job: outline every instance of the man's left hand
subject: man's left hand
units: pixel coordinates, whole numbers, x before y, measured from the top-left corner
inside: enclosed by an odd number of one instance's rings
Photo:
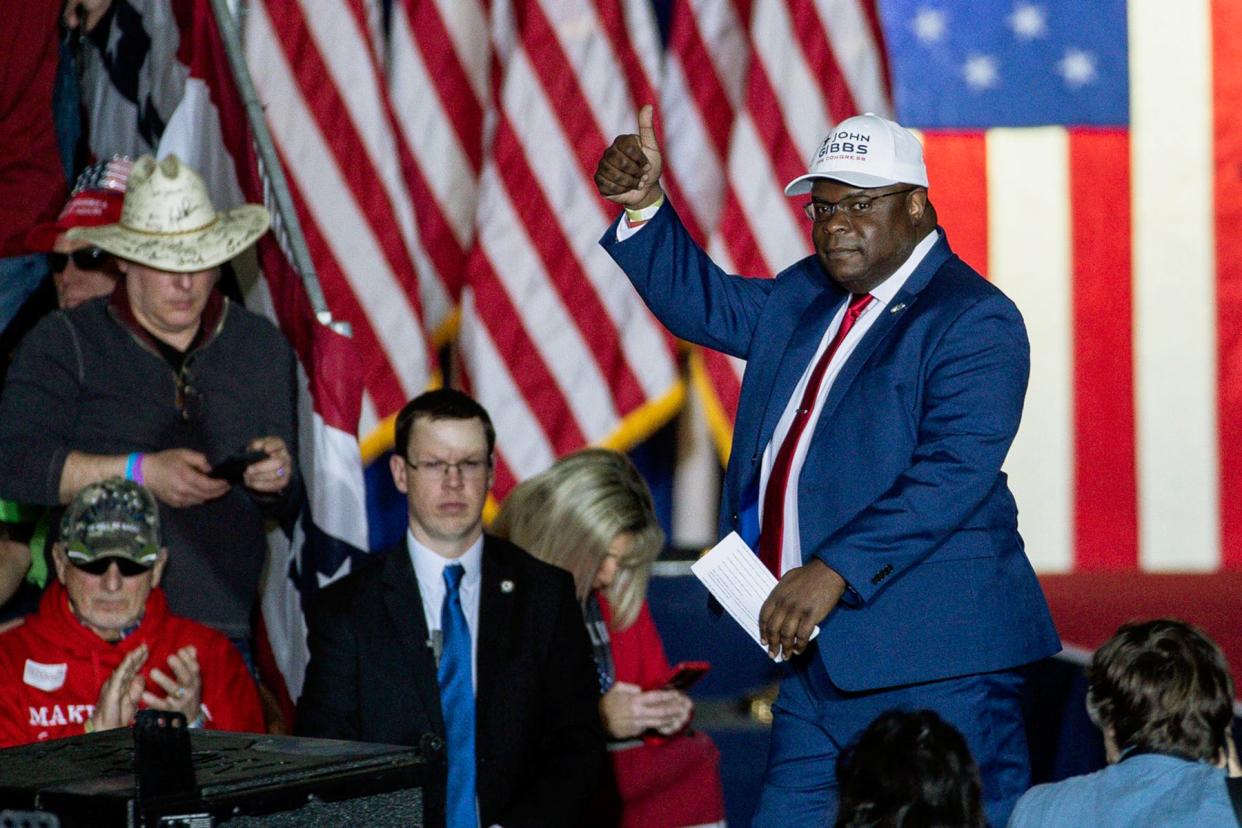
[[[248,446],[249,450],[259,450],[267,453],[267,458],[256,462],[246,468],[242,478],[245,486],[256,492],[274,494],[283,491],[292,479],[294,466],[292,457],[283,439],[275,436],[267,436],[252,440]]]
[[[785,573],[762,606],[759,618],[759,626],[762,641],[773,659],[783,652],[786,659],[802,653],[809,642],[813,629],[837,604],[846,589],[846,582],[839,574],[817,558],[812,558],[809,562]]]
[[[190,645],[181,648],[167,658],[167,664],[172,676],[158,668],[151,669],[148,677],[168,694],[162,698],[149,691],[143,691],[142,700],[148,708],[184,714],[189,722],[193,722],[200,714],[202,686],[200,670],[195,646]]]

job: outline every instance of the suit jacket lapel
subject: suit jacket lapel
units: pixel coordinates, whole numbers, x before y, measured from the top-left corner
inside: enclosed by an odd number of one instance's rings
[[[826,288],[819,288],[817,294],[806,306],[793,329],[773,376],[767,397],[768,401],[757,439],[756,447],[759,452],[769,443],[777,425],[798,382],[815,353],[829,322],[844,298],[844,292],[831,286]]]
[[[939,230],[940,238],[890,302],[881,311],[881,315],[872,325],[855,348],[837,375],[825,401],[815,428],[818,434],[830,419],[843,398],[872,355],[916,303],[919,293],[951,254],[943,233]]]
[[[420,590],[405,540],[399,546],[387,553],[384,565],[383,580],[384,589],[383,598],[387,613],[403,645],[403,652],[398,656],[411,667],[412,681],[423,709],[434,730],[441,735],[445,732],[440,702],[436,663],[425,619]]]
[[[482,561],[477,658],[478,686],[476,690],[476,708],[481,716],[486,711],[504,710],[504,699],[499,697],[497,684],[510,672],[505,654],[513,652],[512,635],[514,631],[515,594],[523,585],[516,582],[510,563],[494,552],[494,540],[485,535]]]

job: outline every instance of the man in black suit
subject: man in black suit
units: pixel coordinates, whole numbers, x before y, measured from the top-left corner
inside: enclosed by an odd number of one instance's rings
[[[405,541],[373,563],[319,593],[308,612],[310,659],[295,728],[302,735],[411,745],[447,755],[446,825],[455,828],[573,825],[581,818],[604,758],[598,711],[598,687],[585,628],[569,574],[539,561],[509,543],[483,534],[481,514],[492,480],[493,427],[485,410],[464,393],[438,389],[415,398],[398,414],[391,470],[397,488],[408,496],[409,527]]]

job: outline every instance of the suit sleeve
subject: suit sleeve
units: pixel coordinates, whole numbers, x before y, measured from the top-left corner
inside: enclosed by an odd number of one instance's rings
[[[610,226],[600,243],[623,270],[651,311],[669,331],[681,338],[745,359],[773,282],[766,278],[747,278],[728,274],[716,265],[690,236],[671,205],[667,202],[643,229],[623,242],[617,241],[616,224]]]
[[[955,319],[933,350],[925,372],[923,409],[913,461],[887,491],[810,552],[842,575],[864,603],[889,579],[921,561],[962,527],[1004,477],[1000,469],[1018,428],[1029,371],[1029,347],[1021,318],[1014,306],[1001,296],[992,296],[975,303]]]
[[[0,496],[27,503],[58,505],[60,480],[69,448],[69,436],[78,412],[78,396],[83,368],[80,357],[80,343],[67,316],[57,311],[43,320],[27,335],[18,350],[0,400]]]
[[[543,667],[542,720],[545,724],[540,747],[542,758],[539,771],[498,822],[506,828],[538,828],[580,825],[588,801],[595,791],[604,759],[604,740],[598,713],[599,687],[583,617],[575,597],[570,576],[566,573],[559,579],[547,662]]]
[[[358,688],[358,648],[351,614],[343,611],[335,604],[313,601],[307,611],[309,659],[301,697],[298,701],[294,731],[296,735],[351,740],[360,739],[360,718]]]

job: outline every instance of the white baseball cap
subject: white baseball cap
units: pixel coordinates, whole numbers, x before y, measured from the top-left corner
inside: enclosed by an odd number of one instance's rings
[[[927,187],[928,181],[921,144],[910,131],[896,123],[871,113],[845,119],[833,128],[817,150],[807,173],[792,180],[783,190],[788,197],[810,193],[815,180],[829,179],[860,187],[871,188],[903,183]]]

